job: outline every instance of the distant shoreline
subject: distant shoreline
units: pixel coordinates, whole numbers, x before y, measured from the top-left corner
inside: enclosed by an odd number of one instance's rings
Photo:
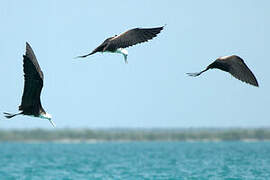
[[[252,142],[263,141],[270,141],[270,128],[185,128],[181,129],[55,129],[51,130],[45,129],[36,129],[14,130],[0,130],[0,142],[25,142],[40,143],[44,142],[61,143],[89,143],[112,142],[147,142],[151,141],[186,142],[209,142],[232,141]]]
[[[191,140],[179,141],[175,140],[165,141],[161,141],[157,140],[153,141],[145,140],[143,141],[123,140],[104,141],[102,140],[85,140],[87,141],[76,140],[72,139],[74,140],[62,140],[44,141],[29,140],[15,141],[0,141],[0,144],[7,143],[16,143],[35,144],[45,144],[49,143],[54,144],[89,144],[108,143],[130,143],[134,142],[138,143],[149,142],[161,142],[159,143],[166,142],[171,142],[178,143],[176,142],[183,143],[212,143],[231,142],[239,142],[248,143],[265,142],[270,143],[270,140],[263,140],[251,139],[253,140],[247,139],[231,141],[215,140]]]

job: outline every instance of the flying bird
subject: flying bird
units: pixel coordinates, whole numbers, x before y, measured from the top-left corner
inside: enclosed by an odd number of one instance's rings
[[[50,114],[46,113],[41,104],[40,98],[42,87],[43,89],[43,72],[42,72],[35,55],[30,45],[26,42],[26,52],[24,56],[23,54],[23,60],[24,82],[24,87],[22,99],[21,104],[19,107],[19,113],[15,114],[7,113],[5,111],[5,117],[9,119],[15,116],[20,115],[26,115],[40,118],[49,120],[51,124],[55,127],[55,125]]]
[[[198,73],[186,73],[190,76],[191,76],[195,77],[198,76],[207,70],[216,68],[229,73],[236,78],[242,81],[252,85],[258,87],[259,85],[256,79],[256,78],[252,72],[248,67],[243,60],[243,59],[236,55],[231,55],[233,56],[224,56],[217,59],[212,63],[208,66],[207,65],[206,69]]]
[[[124,57],[125,63],[129,62],[127,60],[128,52],[125,48],[141,43],[146,42],[152,39],[158,35],[164,27],[163,25],[162,27],[152,28],[135,28],[127,31],[119,35],[117,35],[108,38],[101,44],[90,53],[86,55],[76,57],[79,58],[84,58],[90,55],[94,54],[98,52],[102,52],[118,53],[123,55]]]

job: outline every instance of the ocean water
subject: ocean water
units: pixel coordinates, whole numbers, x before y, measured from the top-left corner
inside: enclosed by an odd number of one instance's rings
[[[30,179],[37,180],[41,179],[50,180],[59,180],[63,179],[67,180],[92,179],[123,179],[127,180],[140,179],[151,179],[155,180],[162,179],[235,179],[270,179],[270,142],[172,142],[106,142],[102,143],[86,143],[72,144],[40,143],[0,143],[0,180],[19,179]]]

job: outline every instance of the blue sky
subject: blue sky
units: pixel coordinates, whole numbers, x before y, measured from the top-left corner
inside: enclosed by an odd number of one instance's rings
[[[0,2],[1,39],[0,44],[0,80],[1,84],[0,105],[0,112],[16,112],[21,100],[23,84],[22,56],[25,52],[25,41],[29,42],[34,50],[45,76],[41,99],[44,109],[51,114],[58,128],[74,127],[79,128],[134,127],[142,128],[163,127],[269,127],[270,121],[269,103],[270,81],[269,71],[270,61],[268,57],[270,44],[270,1],[235,0],[217,1],[212,0],[198,1],[193,0],[187,1],[66,1],[61,0],[57,1],[25,1],[5,0]],[[152,41],[129,48],[128,64],[124,63],[122,55],[116,54],[96,54],[85,59],[73,59],[73,57],[88,53],[109,37],[135,27],[156,27],[166,25],[165,29]],[[212,70],[196,78],[189,77],[184,73],[200,71],[218,57],[235,54],[242,57],[255,75],[260,85],[259,89],[246,84],[219,70]],[[8,121],[1,115],[0,120],[0,128],[51,128],[50,123],[45,120],[23,116],[18,116]]]

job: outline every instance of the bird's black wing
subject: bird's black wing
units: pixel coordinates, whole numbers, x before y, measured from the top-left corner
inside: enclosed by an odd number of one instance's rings
[[[23,57],[23,61],[24,79],[24,88],[21,105],[19,106],[19,110],[21,110],[26,114],[34,115],[38,115],[40,110],[42,108],[40,100],[40,96],[43,85],[43,73],[41,70],[37,60],[33,51],[31,47],[27,42],[26,44],[26,53]]]
[[[112,38],[109,42],[105,50],[108,49],[113,49],[124,48],[135,45],[139,43],[145,42],[157,36],[157,34],[159,34],[163,28],[164,27],[159,27],[155,28],[137,28],[129,30],[119,35]]]
[[[259,86],[257,81],[256,78],[252,72],[244,62],[243,59],[238,56],[233,56],[230,58],[226,59],[226,63],[230,64],[229,65],[229,73],[235,77],[236,78],[242,81],[258,87]]]

